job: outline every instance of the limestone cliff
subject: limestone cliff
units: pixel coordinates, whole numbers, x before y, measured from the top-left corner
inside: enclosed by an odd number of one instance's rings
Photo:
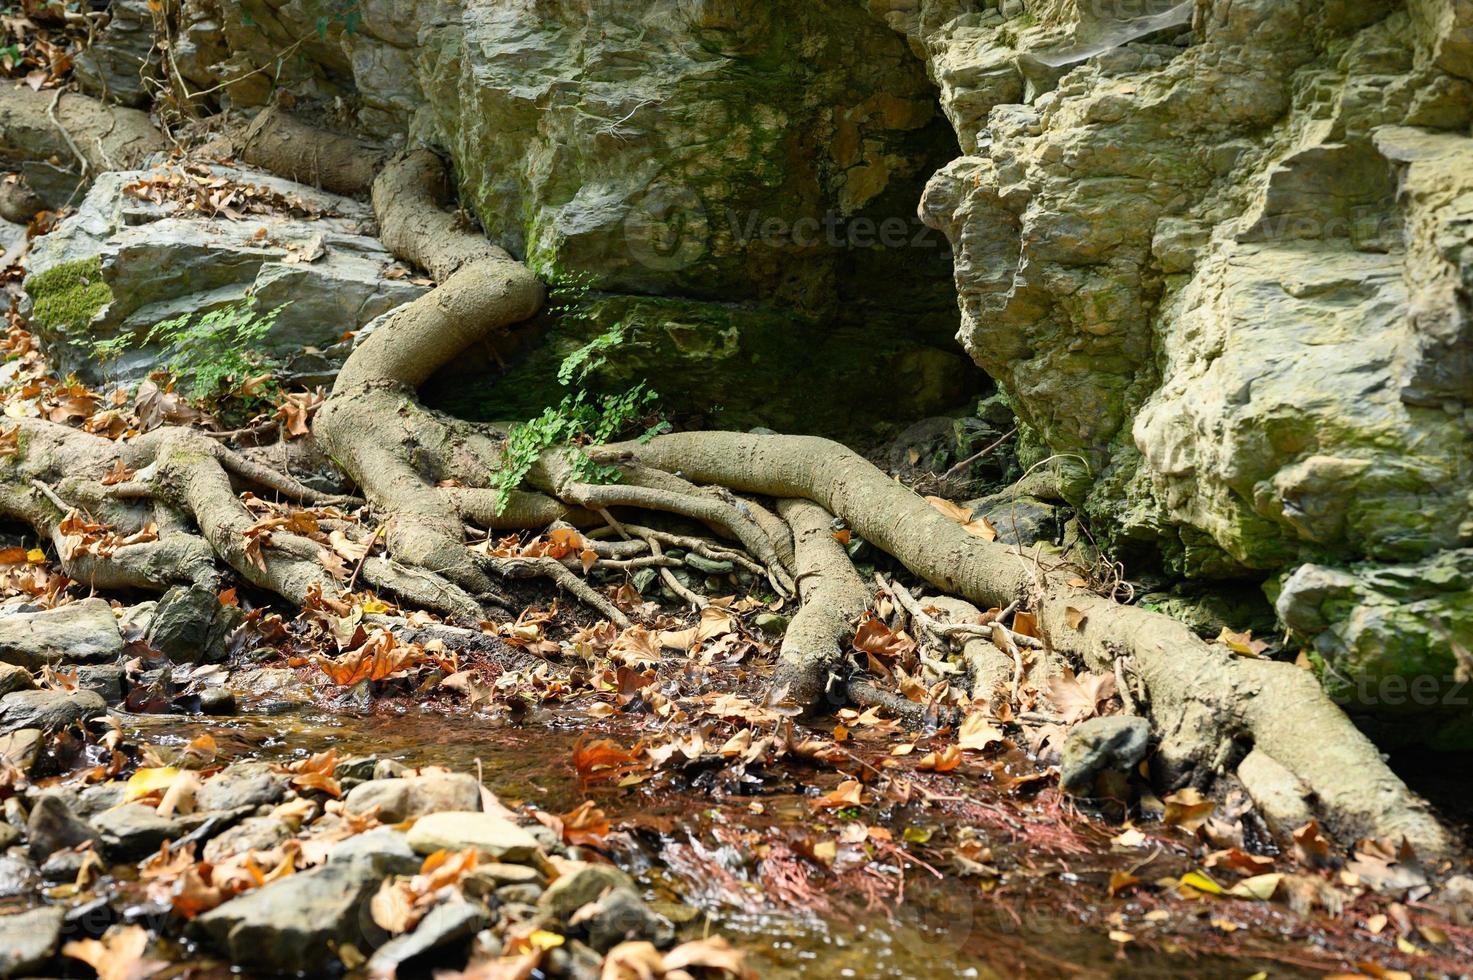
[[[964,320],[961,339],[1053,451],[1081,453],[1097,476],[1085,505],[1118,543],[1148,542],[1182,573],[1231,577],[1300,567],[1302,563],[1368,563],[1334,575],[1309,564],[1288,577],[1278,610],[1288,626],[1313,639],[1330,676],[1358,700],[1383,712],[1425,714],[1430,704],[1376,694],[1385,674],[1430,674],[1443,680],[1431,700],[1442,705],[1459,665],[1448,640],[1473,641],[1466,546],[1473,540],[1473,6],[1463,2],[1035,2],[1009,19],[982,6],[944,1],[877,3],[887,20],[924,52],[964,153],[931,181],[922,208],[952,238]]]

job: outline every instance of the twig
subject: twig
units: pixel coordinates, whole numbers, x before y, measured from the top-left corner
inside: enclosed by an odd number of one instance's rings
[[[1004,441],[1014,435],[1018,431],[1016,426],[977,453],[957,463],[942,474],[941,480],[946,481],[959,474],[968,466],[985,456],[1000,445]]]
[[[89,174],[90,168],[87,160],[58,116],[57,111],[63,90],[57,88],[47,112],[48,117],[59,132],[69,148],[77,159],[81,169],[80,175],[84,180]]]

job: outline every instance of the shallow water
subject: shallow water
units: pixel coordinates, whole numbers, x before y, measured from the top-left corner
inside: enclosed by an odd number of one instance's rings
[[[592,797],[617,826],[632,827],[633,845],[612,856],[642,883],[650,900],[674,902],[698,910],[682,928],[687,938],[718,931],[748,951],[749,961],[762,976],[819,978],[1081,976],[1244,978],[1263,971],[1274,977],[1312,975],[1276,962],[1198,956],[1188,947],[1175,952],[1133,948],[1123,954],[1097,922],[1086,926],[1057,887],[1009,888],[1005,897],[992,896],[970,879],[937,879],[912,870],[902,905],[869,907],[857,896],[825,895],[826,909],[775,908],[745,875],[748,855],[727,843],[740,833],[811,819],[802,798],[789,792],[761,795],[763,814],[752,812],[753,797],[728,796],[705,789],[581,789],[568,759],[576,739],[590,726],[587,720],[555,715],[534,723],[510,726],[474,716],[441,714],[438,708],[423,706],[356,717],[309,709],[281,715],[248,715],[222,720],[130,715],[124,726],[131,742],[158,746],[163,754],[207,730],[218,740],[221,761],[250,757],[287,760],[335,747],[341,757],[372,754],[414,766],[436,765],[483,774],[485,782],[509,805],[525,801],[550,812],[564,812]],[[592,733],[619,737],[617,727]],[[1094,886],[1079,894],[1099,894]]]

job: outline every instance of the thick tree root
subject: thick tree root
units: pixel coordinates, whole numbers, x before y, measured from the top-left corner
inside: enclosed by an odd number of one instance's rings
[[[1021,549],[988,542],[971,535],[861,457],[841,445],[820,438],[705,432],[664,435],[645,444],[612,445],[596,455],[611,462],[630,457],[647,466],[683,472],[687,478],[744,492],[811,499],[841,518],[858,534],[937,587],[988,606],[1004,606],[1020,598],[1035,612],[1048,646],[1099,671],[1112,671],[1116,657],[1129,656],[1148,693],[1150,713],[1162,735],[1157,759],[1168,782],[1207,782],[1226,771],[1248,747],[1261,747],[1305,785],[1315,810],[1342,836],[1406,837],[1422,854],[1443,854],[1452,848],[1452,840],[1426,807],[1391,771],[1375,747],[1330,700],[1311,674],[1289,664],[1237,657],[1220,645],[1207,644],[1176,620],[1136,607],[1123,605],[1067,583],[1078,571],[1052,571]]]
[[[784,636],[772,689],[774,698],[787,699],[807,709],[821,705],[828,690],[844,690],[842,686],[830,683],[836,676],[839,659],[854,634],[856,622],[870,604],[871,592],[855,569],[842,545],[835,539],[831,514],[810,500],[789,498],[778,500],[778,513],[791,526],[795,544],[797,587],[802,601]]]

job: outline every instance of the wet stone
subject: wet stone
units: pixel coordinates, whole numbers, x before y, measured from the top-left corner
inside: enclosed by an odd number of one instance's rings
[[[205,813],[166,817],[158,814],[153,806],[141,803],[131,803],[104,812],[92,818],[91,823],[101,834],[104,847],[109,856],[116,860],[134,860],[158,849],[165,840],[178,840],[209,818]]]
[[[53,665],[63,660],[82,663],[94,663],[115,660],[123,651],[123,639],[111,607],[105,600],[93,598],[52,609],[30,613],[9,614],[0,618],[0,661],[36,670],[45,665]]]
[[[17,691],[0,698],[0,734],[27,728],[36,728],[48,731],[59,729],[102,714],[106,709],[106,703],[100,695],[91,691],[66,692],[47,690]]]
[[[199,693],[199,710],[201,714],[212,716],[231,716],[237,714],[238,706],[234,693],[226,688],[215,687],[207,689]]]
[[[15,691],[28,690],[34,688],[34,680],[29,670],[17,665],[6,663],[0,663],[0,697]]]
[[[429,854],[441,849],[454,850],[474,848],[484,857],[497,862],[530,861],[539,850],[539,842],[526,830],[496,814],[477,811],[449,811],[431,814],[418,820],[408,832],[409,845],[419,854]]]
[[[268,763],[249,761],[232,764],[204,783],[196,797],[196,805],[203,810],[225,810],[279,803],[287,789],[287,778],[273,771]]]
[[[411,847],[404,833],[389,827],[381,827],[349,838],[336,845],[328,854],[329,862],[340,862],[360,859],[369,861],[383,874],[415,874],[423,862]]]
[[[209,940],[237,966],[287,973],[329,974],[338,963],[333,949],[347,943],[364,949],[371,944],[369,932],[377,934],[366,905],[383,877],[369,860],[333,862],[289,876],[248,892],[194,919],[189,933]]]
[[[377,950],[368,963],[369,976],[391,976],[410,961],[443,947],[466,942],[489,923],[489,916],[485,908],[476,903],[466,902],[450,902],[439,906],[430,911],[410,933],[394,938]]]
[[[33,861],[43,861],[54,852],[90,841],[97,841],[100,835],[94,827],[76,815],[62,798],[55,795],[47,794],[39,797],[32,806],[26,832],[30,855]]]
[[[609,865],[595,864],[585,864],[580,867],[566,872],[549,886],[538,902],[539,907],[564,922],[568,921],[580,908],[598,900],[608,891],[623,890],[637,895],[634,883],[629,876],[619,869]]]
[[[1085,720],[1071,730],[1064,745],[1060,766],[1061,788],[1073,795],[1087,795],[1093,790],[1097,776],[1107,772],[1128,773],[1144,759],[1150,742],[1150,726],[1146,719],[1134,716],[1116,715]]]
[[[206,843],[202,855],[204,860],[214,863],[232,855],[253,850],[267,850],[293,837],[293,831],[284,821],[267,816],[247,818],[236,825],[223,831]]]
[[[113,664],[87,665],[76,667],[78,688],[99,694],[108,704],[116,704],[122,701],[124,688],[124,671],[121,665]]]
[[[61,907],[46,907],[16,914],[0,916],[0,978],[33,975],[53,957],[58,948],[65,914]]]
[[[213,591],[195,586],[175,586],[165,593],[152,615],[145,638],[148,645],[175,662],[212,662],[224,659],[227,652],[226,642],[230,633],[240,621],[240,612],[236,607],[222,605]]]
[[[44,742],[44,734],[41,730],[32,728],[23,728],[0,736],[0,758],[25,773],[29,773],[39,757]]]
[[[612,888],[596,901],[583,906],[568,919],[569,927],[582,930],[587,936],[589,944],[596,950],[605,952],[619,943],[631,940],[642,939],[661,945],[667,944],[674,939],[675,932],[673,924],[649,908],[639,895],[632,891],[621,888]]]
[[[19,852],[11,853],[0,853],[0,898],[10,898],[34,894],[37,886],[37,868]]]
[[[480,810],[480,784],[474,777],[464,774],[434,774],[430,775],[371,780],[356,787],[348,793],[345,799],[346,810],[351,813],[365,813],[377,807],[378,819],[384,823],[396,823],[442,811],[459,811]]]

